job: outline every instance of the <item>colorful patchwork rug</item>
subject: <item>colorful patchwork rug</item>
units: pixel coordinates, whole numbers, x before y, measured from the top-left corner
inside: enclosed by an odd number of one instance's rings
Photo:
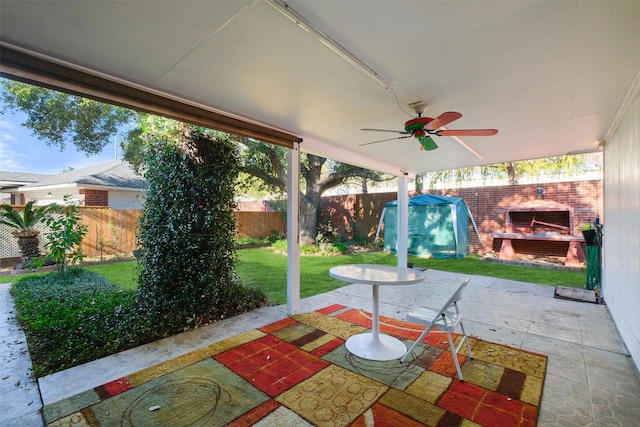
[[[334,305],[318,311],[294,316],[239,335],[45,407],[44,414],[49,426],[262,426],[476,426],[534,426],[537,420],[547,362],[547,357],[470,337],[473,359],[467,356],[465,345],[459,354],[464,380],[459,382],[445,333],[433,331],[404,364],[396,360],[384,362],[369,361],[350,354],[344,344],[346,339],[371,328],[371,314],[339,305]],[[380,323],[380,331],[410,343],[421,333],[421,326],[395,319],[382,317]]]

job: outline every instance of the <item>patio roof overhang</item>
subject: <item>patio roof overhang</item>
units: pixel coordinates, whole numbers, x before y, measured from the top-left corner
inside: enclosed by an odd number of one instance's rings
[[[195,105],[185,101],[154,93],[149,89],[138,88],[126,83],[113,80],[63,64],[58,61],[22,51],[3,44],[0,59],[0,75],[7,78],[119,106],[180,121],[260,140],[289,148],[301,138],[294,135]]]

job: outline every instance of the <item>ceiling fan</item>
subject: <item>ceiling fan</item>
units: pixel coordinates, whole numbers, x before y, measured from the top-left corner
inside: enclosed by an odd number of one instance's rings
[[[462,117],[462,114],[457,112],[445,112],[434,118],[422,117],[422,113],[426,110],[427,104],[420,101],[408,105],[415,111],[417,117],[405,122],[404,127],[404,131],[365,128],[360,130],[367,131],[391,132],[403,135],[393,138],[388,138],[358,145],[363,146],[398,139],[414,137],[418,140],[423,150],[433,150],[439,147],[430,136],[490,136],[498,133],[497,129],[474,129],[452,130],[445,128],[446,125]]]

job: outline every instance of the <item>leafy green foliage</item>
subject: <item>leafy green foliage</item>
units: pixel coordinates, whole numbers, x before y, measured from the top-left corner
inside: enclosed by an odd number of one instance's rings
[[[44,221],[46,215],[49,210],[48,206],[33,206],[33,200],[27,203],[22,211],[14,210],[12,206],[4,203],[0,208],[0,223],[15,229],[12,234],[18,239],[18,244],[21,254],[21,260],[24,265],[29,265],[32,261],[40,256],[39,241],[38,237],[40,232],[34,228],[39,223]]]
[[[16,229],[16,234],[33,234],[35,225],[43,221],[50,208],[49,206],[33,206],[34,202],[33,201],[29,201],[22,210],[15,210],[10,204],[4,204],[0,206],[0,223]]]
[[[235,238],[235,244],[240,247],[244,246],[255,245],[269,245],[284,237],[279,233],[274,230],[268,236],[259,238],[255,237],[243,236]]]
[[[316,242],[321,243],[334,243],[339,241],[344,240],[330,219],[327,224],[322,227],[318,230],[318,234],[316,236]]]
[[[78,208],[75,204],[71,203],[68,196],[64,196],[64,200],[67,204],[63,206],[55,205],[51,205],[50,211],[58,214],[47,217],[46,222],[50,230],[46,237],[47,241],[44,245],[48,252],[48,257],[54,260],[59,267],[60,272],[65,273],[67,268],[67,263],[75,264],[82,261],[84,257],[80,244],[88,231],[88,226],[81,223],[82,219]]]
[[[439,183],[451,182],[460,183],[472,179],[475,174],[479,172],[483,179],[502,179],[507,180],[510,185],[514,185],[524,178],[539,178],[540,174],[564,174],[575,173],[585,169],[588,159],[586,155],[581,154],[579,155],[569,155],[494,164],[477,167],[471,167],[449,170],[445,170],[427,173],[419,177],[416,183],[420,181],[423,186],[427,183],[432,187]],[[415,190],[421,191],[422,187]]]
[[[344,241],[340,241],[336,242],[324,250],[326,251],[335,254],[346,254],[349,248],[349,246]]]
[[[149,140],[145,162],[147,166],[146,178],[149,185],[144,209],[140,220],[139,237],[141,272],[137,303],[145,319],[157,329],[160,335],[180,331],[255,308],[263,301],[264,297],[259,291],[244,288],[235,274],[235,252],[234,183],[238,173],[235,146],[225,137],[211,138],[195,127],[184,127],[181,139],[169,145],[164,137]]]
[[[29,348],[35,376],[42,376],[112,354],[143,343],[145,335],[138,330],[133,308],[136,293],[124,291],[95,273],[77,269],[70,269],[68,273],[63,275],[57,272],[22,278],[12,286],[11,293],[14,298],[19,320],[23,327],[29,343]]]
[[[78,150],[89,154],[99,154],[104,146],[110,142],[111,137],[117,133],[118,127],[127,124],[136,117],[136,113],[130,110],[91,100],[11,80],[0,79],[0,86],[2,90],[0,94],[3,104],[0,112],[12,111],[26,114],[28,120],[22,125],[32,130],[34,136],[49,145],[58,147],[62,152],[70,139]]]
[[[328,256],[332,256],[346,254],[349,249],[349,245],[343,241],[339,241],[334,243],[303,245],[300,246],[300,254],[303,255]],[[271,248],[283,254],[287,253],[287,240],[277,240],[271,246]]]

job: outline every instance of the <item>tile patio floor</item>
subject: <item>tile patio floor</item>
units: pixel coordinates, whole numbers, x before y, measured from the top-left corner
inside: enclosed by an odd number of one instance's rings
[[[487,340],[546,354],[549,359],[538,426],[640,426],[640,377],[619,336],[606,305],[554,299],[554,287],[478,276],[471,276],[427,270],[425,281],[416,285],[380,287],[380,315],[403,319],[410,308],[419,304],[439,306],[446,300],[453,287],[467,277],[471,278],[460,306],[465,315],[465,324],[468,334]],[[43,425],[40,413],[43,404],[49,404],[204,346],[286,317],[286,306],[267,307],[77,367],[36,380],[30,374],[30,361],[24,338],[14,319],[13,303],[8,291],[9,285],[0,283],[0,368],[0,426],[39,427]],[[371,311],[371,286],[355,284],[331,292],[301,300],[300,313],[308,312],[336,303]]]

